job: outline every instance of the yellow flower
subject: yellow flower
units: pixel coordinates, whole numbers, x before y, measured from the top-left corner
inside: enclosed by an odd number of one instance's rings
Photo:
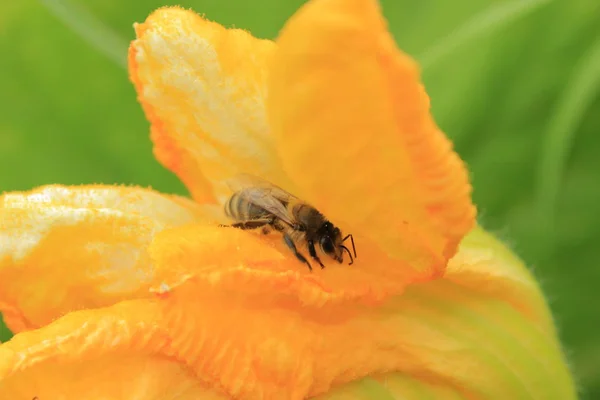
[[[432,119],[415,62],[396,48],[375,0],[311,0],[289,20],[276,42],[260,40],[241,30],[228,30],[180,8],[162,8],[136,27],[137,37],[130,49],[131,76],[151,125],[156,157],[187,185],[195,201],[139,188],[100,186],[46,186],[27,193],[5,193],[0,202],[0,308],[9,327],[18,334],[0,346],[0,399],[304,399],[573,399],[577,397],[545,301],[532,276],[511,252],[476,225],[466,169]],[[220,205],[229,194],[225,181],[240,172],[263,176],[317,207],[345,232],[354,234],[359,258],[352,266],[328,262],[326,268],[310,272],[282,243],[281,236],[217,227],[223,220]]]

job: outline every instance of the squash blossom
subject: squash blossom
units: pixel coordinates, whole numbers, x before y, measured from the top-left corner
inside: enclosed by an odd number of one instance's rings
[[[187,184],[193,200],[136,187],[93,185],[71,187],[56,185],[2,195],[0,206],[0,309],[15,337],[0,346],[0,399],[137,399],[141,400],[190,399],[576,399],[575,389],[544,296],[523,263],[495,238],[476,225],[467,170],[433,120],[415,61],[395,47],[376,0],[310,0],[287,22],[276,42],[256,39],[241,29],[228,29],[181,8],[161,8],[138,26],[129,53],[130,75],[149,121],[157,159]],[[319,209],[345,233],[353,233],[358,257],[351,266],[323,258],[327,268],[310,271],[284,245],[280,235],[220,227],[226,221],[221,206],[230,194],[226,181],[240,172],[265,178]]]

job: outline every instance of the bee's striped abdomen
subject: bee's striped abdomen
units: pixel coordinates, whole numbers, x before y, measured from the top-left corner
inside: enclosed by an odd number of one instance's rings
[[[253,204],[246,199],[240,192],[235,192],[229,199],[224,206],[226,215],[230,218],[237,221],[248,221],[262,218],[269,214],[264,209]]]

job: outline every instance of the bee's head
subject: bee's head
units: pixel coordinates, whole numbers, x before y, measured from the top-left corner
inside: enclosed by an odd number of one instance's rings
[[[342,238],[342,234],[339,228],[336,227],[328,221],[321,227],[320,231],[319,246],[323,252],[340,263],[343,263],[343,252],[346,251],[350,257],[350,266],[353,262],[353,258],[350,252],[343,244],[343,242],[352,235],[348,235],[346,238]]]

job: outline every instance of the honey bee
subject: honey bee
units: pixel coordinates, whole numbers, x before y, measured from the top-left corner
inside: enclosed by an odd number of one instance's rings
[[[297,244],[305,244],[311,257],[323,268],[325,267],[317,254],[315,246],[317,243],[322,252],[340,263],[343,263],[343,251],[347,252],[350,259],[349,265],[353,264],[356,253],[353,237],[350,233],[343,238],[340,229],[335,226],[322,214],[315,208],[282,189],[270,183],[252,175],[243,174],[228,182],[230,187],[234,192],[225,204],[224,209],[226,215],[236,222],[229,226],[240,229],[263,229],[263,233],[267,234],[273,230],[283,233],[283,240],[299,261],[307,264],[312,272],[312,266],[305,256],[298,251]],[[344,243],[347,239],[351,241],[354,257]]]

